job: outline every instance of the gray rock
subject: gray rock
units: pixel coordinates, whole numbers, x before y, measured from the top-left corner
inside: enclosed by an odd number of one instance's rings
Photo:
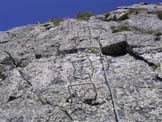
[[[162,10],[162,4],[137,4],[132,6],[122,7],[106,15],[98,15],[91,17],[88,21],[84,21],[73,19],[66,19],[57,26],[49,22],[42,24],[30,25],[14,28],[4,32],[0,32],[0,122],[6,122],[57,122],[115,122],[117,118],[122,122],[162,122],[162,93],[161,89],[162,85],[162,45],[161,41],[162,21],[158,17],[156,12]],[[118,30],[112,33],[114,28]],[[112,21],[105,21],[105,19]]]
[[[121,11],[116,11],[109,14],[106,14],[105,20],[108,21],[122,21],[128,19],[128,13],[124,11],[125,12]]]

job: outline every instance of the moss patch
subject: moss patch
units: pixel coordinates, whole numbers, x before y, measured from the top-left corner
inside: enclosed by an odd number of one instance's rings
[[[152,65],[151,66],[153,71],[155,71],[159,66],[160,68],[160,64],[154,64]]]
[[[96,15],[91,12],[85,12],[83,13],[79,13],[76,15],[76,19],[83,20],[88,20],[90,17]]]
[[[127,23],[122,24],[124,25],[115,26],[117,27],[113,26],[111,27],[112,31],[112,33],[114,33],[126,31],[137,31],[143,34],[147,34],[154,35],[157,33],[161,33],[156,30],[150,29],[146,30],[138,27],[132,26]]]
[[[96,54],[97,53],[97,49],[95,48],[89,48],[87,52],[90,53]]]
[[[64,20],[60,18],[54,19],[56,18],[51,18],[53,19],[48,19],[50,20],[48,21],[53,23],[53,25],[57,26],[61,25],[59,24]]]

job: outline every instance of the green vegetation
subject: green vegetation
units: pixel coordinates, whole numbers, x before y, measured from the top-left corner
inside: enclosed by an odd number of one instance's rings
[[[161,21],[162,19],[162,11],[158,11],[157,14],[158,17]]]
[[[56,18],[51,18],[53,19],[48,19],[50,20],[48,21],[54,23],[52,24],[56,26],[60,25],[60,23],[64,20],[60,18],[54,19]]]
[[[160,64],[158,63],[159,64],[154,64],[151,66],[154,72],[159,66],[160,68]]]
[[[112,33],[115,33],[125,31],[131,31],[132,29],[130,28],[132,27],[127,24],[124,24],[116,27],[112,26],[111,29],[112,29]]]
[[[133,30],[141,32],[141,33],[146,34],[155,35],[156,33],[160,33],[156,30],[150,29],[146,30],[141,28],[135,27],[133,25],[132,30]]]
[[[144,32],[147,34],[153,35],[157,32],[155,30],[151,29],[148,30]]]
[[[151,34],[151,35],[155,33],[156,32],[152,29],[149,29],[147,30],[133,26],[132,27],[131,26],[132,30],[142,32],[140,33],[147,34]]]
[[[146,30],[138,27],[132,26],[127,23],[123,23],[123,25],[116,26],[112,26],[111,29],[112,29],[112,33],[122,32],[125,31],[137,31],[143,34],[148,34],[153,35],[157,33],[161,33],[156,30],[150,29]]]
[[[84,20],[88,20],[90,17],[96,15],[91,12],[85,12],[83,13],[78,13],[76,16],[77,19]]]
[[[95,48],[89,48],[87,52],[90,53],[96,54],[97,53],[97,49]]]

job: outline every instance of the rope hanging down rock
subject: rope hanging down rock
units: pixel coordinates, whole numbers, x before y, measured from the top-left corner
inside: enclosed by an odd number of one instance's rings
[[[116,122],[121,122],[119,116],[117,109],[117,106],[115,102],[115,98],[113,92],[109,81],[107,77],[107,72],[106,74],[107,70],[106,72],[106,66],[105,68],[103,56],[101,49],[102,47],[99,37],[98,36],[97,41],[99,44],[99,52],[101,60],[102,66],[103,66],[105,81],[106,81],[106,85],[107,85],[109,90],[112,102],[114,112],[115,116]],[[108,66],[109,68],[109,65]]]

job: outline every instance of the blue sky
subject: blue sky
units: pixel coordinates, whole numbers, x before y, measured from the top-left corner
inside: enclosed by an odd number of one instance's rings
[[[116,7],[126,5],[130,5],[136,3],[144,2],[153,3],[162,2],[162,0],[0,0],[0,31],[3,31],[12,28],[16,26],[20,26],[28,24],[36,23],[38,21],[43,22],[48,21],[49,18],[64,18],[73,17],[79,12],[89,11],[93,12],[97,14],[115,9]]]

